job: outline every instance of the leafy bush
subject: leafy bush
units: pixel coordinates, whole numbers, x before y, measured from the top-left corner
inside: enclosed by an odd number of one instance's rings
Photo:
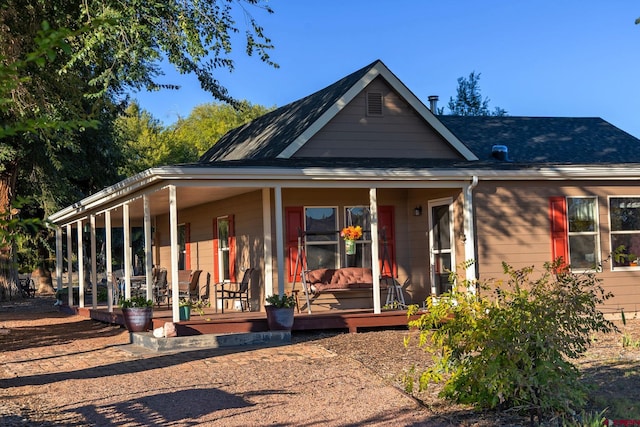
[[[295,307],[296,302],[294,295],[282,295],[274,294],[266,297],[266,302],[270,305],[280,308],[290,308]]]
[[[127,299],[120,299],[120,308],[144,308],[153,307],[153,301],[140,296],[141,297],[134,297]]]
[[[419,386],[422,391],[432,382],[444,381],[442,397],[462,403],[473,404],[482,409],[507,409],[529,414],[533,423],[535,416],[561,416],[572,413],[585,404],[586,389],[579,381],[579,370],[568,360],[577,358],[588,349],[591,333],[598,331],[608,332],[616,328],[596,307],[612,296],[604,291],[595,273],[574,274],[562,269],[560,260],[554,263],[545,263],[543,275],[536,279],[532,278],[533,266],[517,270],[503,262],[503,269],[508,278],[506,282],[492,281],[480,285],[463,280],[462,285],[467,288],[478,286],[478,293],[455,290],[449,293],[427,299],[427,311],[419,319],[409,322],[409,326],[420,329],[419,347],[432,352],[435,364],[419,375]],[[411,389],[414,379],[410,372],[404,381],[407,388]],[[449,278],[454,285],[459,281],[453,272]],[[414,315],[419,309],[414,305],[409,312]]]

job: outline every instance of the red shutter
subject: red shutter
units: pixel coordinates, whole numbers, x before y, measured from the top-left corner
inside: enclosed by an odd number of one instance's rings
[[[397,268],[395,254],[395,235],[394,206],[378,206],[378,224],[380,232],[379,258],[380,262],[380,269],[381,275],[390,275],[397,278]],[[386,249],[387,257],[385,257],[385,243],[382,237],[386,238]]]
[[[234,219],[234,215],[229,215],[227,219],[228,219],[229,234],[229,273],[231,282],[237,282],[236,273],[236,239]]]
[[[569,260],[568,255],[568,242],[566,210],[566,199],[563,197],[550,197],[550,216],[551,238],[551,254],[554,261],[559,257],[563,257],[563,265],[566,266]]]
[[[285,210],[286,234],[286,252],[287,256],[288,278],[289,282],[293,282],[294,279],[298,247],[298,236],[301,231],[304,230],[304,207],[286,207]],[[296,280],[301,280],[299,273]],[[300,267],[298,273],[302,271]]]
[[[221,281],[219,275],[219,242],[217,222],[217,218],[214,218],[213,221],[213,277],[214,283],[220,283]]]
[[[191,248],[190,227],[190,223],[185,223],[185,269],[190,271],[191,267]]]

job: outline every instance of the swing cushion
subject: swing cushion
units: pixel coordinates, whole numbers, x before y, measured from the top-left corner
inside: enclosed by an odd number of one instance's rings
[[[306,271],[305,278],[307,284],[313,293],[367,289],[372,289],[373,285],[372,271],[370,268],[350,267],[337,269],[321,269]],[[387,284],[381,283],[381,289],[385,289]]]

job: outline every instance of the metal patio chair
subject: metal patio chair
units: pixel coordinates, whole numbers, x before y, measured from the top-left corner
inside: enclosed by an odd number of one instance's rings
[[[224,313],[225,300],[240,300],[241,310],[244,311],[246,305],[247,311],[250,311],[249,298],[249,285],[255,268],[248,268],[244,273],[241,282],[222,282],[214,285],[216,301],[216,312],[218,311],[217,302],[219,299],[222,303],[221,305],[222,313]]]

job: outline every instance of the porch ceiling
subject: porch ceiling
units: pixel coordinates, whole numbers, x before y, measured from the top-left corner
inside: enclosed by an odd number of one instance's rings
[[[203,186],[195,187],[179,186],[176,191],[178,211],[205,203],[211,202],[246,193],[259,190],[259,188],[247,187],[221,187]],[[151,217],[167,214],[169,213],[169,189],[165,187],[149,193],[146,193],[149,199],[150,211]],[[141,225],[144,217],[144,207],[142,194],[139,194],[129,201],[129,214],[131,225]],[[110,207],[112,225],[115,226],[122,223],[123,213],[122,201]],[[100,227],[104,225],[104,214],[105,208],[101,208],[97,213],[96,220],[96,226]]]

